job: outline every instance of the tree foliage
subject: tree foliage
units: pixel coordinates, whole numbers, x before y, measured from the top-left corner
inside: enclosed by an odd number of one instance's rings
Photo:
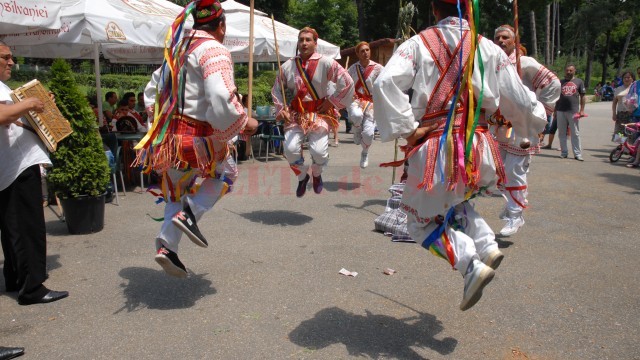
[[[583,72],[589,59],[601,63],[602,67],[593,66],[594,71],[608,73],[614,75],[621,60],[623,69],[637,67],[640,62],[640,7],[628,0],[559,0],[556,37],[553,38],[554,58],[562,62],[556,66],[562,68],[566,62],[584,63]],[[298,28],[310,25],[318,30],[320,37],[342,47],[354,46],[359,40],[372,41],[378,39],[396,37],[398,13],[401,1],[361,0],[255,0],[256,9],[273,14],[277,20]],[[546,9],[553,0],[518,0],[520,42],[530,50],[535,45],[531,43],[532,24],[530,20],[533,11],[536,29],[538,54],[541,59],[547,36]],[[480,14],[479,33],[491,39],[495,28],[503,24],[514,24],[512,1],[492,0],[479,0]],[[414,5],[419,10],[412,23],[412,28],[419,31],[435,23],[431,8],[431,1],[414,1]],[[635,24],[637,34],[631,37],[627,52],[622,52],[632,20]],[[249,5],[249,0],[237,0],[245,5]],[[188,1],[175,0],[184,3]]]
[[[309,26],[315,29],[321,38],[334,44],[340,46],[351,46],[358,41],[357,20],[357,11],[355,3],[351,0],[299,0],[290,2],[286,19],[289,25],[298,28]]]
[[[51,154],[51,158],[53,166],[48,176],[48,181],[54,192],[63,198],[77,197],[82,195],[97,196],[102,194],[106,191],[110,176],[110,171],[95,120],[95,116],[89,106],[88,100],[79,91],[70,66],[65,60],[57,59],[52,63],[49,86],[56,99],[56,103],[62,114],[71,124],[73,133],[59,143],[57,151]]]

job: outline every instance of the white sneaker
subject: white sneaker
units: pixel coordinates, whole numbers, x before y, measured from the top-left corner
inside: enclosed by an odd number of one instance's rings
[[[368,153],[363,153],[365,152],[361,153],[360,167],[364,169],[365,168],[368,166]]]
[[[507,222],[500,232],[501,236],[509,236],[515,234],[519,229],[521,227],[526,223],[521,215],[520,217],[507,219]]]
[[[504,256],[499,249],[494,249],[494,250],[483,256],[482,255],[481,261],[486,265],[490,267],[494,270],[498,268],[500,264],[504,257]]]
[[[478,260],[474,260],[469,266],[467,273],[464,277],[464,292],[462,301],[459,308],[464,311],[475,305],[481,299],[483,288],[492,280],[495,275],[495,271]]]

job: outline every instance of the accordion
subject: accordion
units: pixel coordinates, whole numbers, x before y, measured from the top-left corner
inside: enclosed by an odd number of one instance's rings
[[[55,152],[57,148],[58,143],[73,132],[69,122],[64,118],[54,102],[50,97],[48,92],[38,80],[33,80],[15,90],[10,94],[15,104],[29,97],[36,97],[44,103],[44,110],[41,114],[30,110],[24,117],[28,120],[30,126],[40,138],[50,152]]]

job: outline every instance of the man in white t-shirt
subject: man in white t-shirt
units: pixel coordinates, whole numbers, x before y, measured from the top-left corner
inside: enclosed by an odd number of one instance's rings
[[[67,297],[69,292],[48,290],[43,284],[47,277],[46,270],[46,232],[42,199],[40,169],[40,164],[51,164],[43,144],[33,130],[22,116],[31,111],[41,112],[45,110],[42,101],[36,98],[28,98],[14,105],[10,97],[11,89],[4,84],[11,76],[11,69],[14,64],[10,48],[0,41],[0,155],[0,216],[0,229],[4,260],[3,272],[7,292],[18,291],[18,304],[25,305],[52,302]]]

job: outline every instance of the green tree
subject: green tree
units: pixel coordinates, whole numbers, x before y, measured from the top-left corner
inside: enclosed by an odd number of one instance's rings
[[[97,196],[105,193],[110,177],[110,171],[97,128],[94,115],[85,96],[80,93],[69,64],[64,60],[58,59],[51,65],[51,70],[49,87],[56,97],[56,103],[62,114],[70,123],[74,132],[59,143],[57,151],[51,154],[52,169],[48,176],[48,180],[54,192],[63,198],[77,197],[82,195]]]
[[[309,26],[315,29],[321,38],[334,44],[340,46],[350,46],[358,41],[357,16],[356,4],[351,0],[293,0],[289,3],[289,7],[286,18],[289,25],[298,28]]]

